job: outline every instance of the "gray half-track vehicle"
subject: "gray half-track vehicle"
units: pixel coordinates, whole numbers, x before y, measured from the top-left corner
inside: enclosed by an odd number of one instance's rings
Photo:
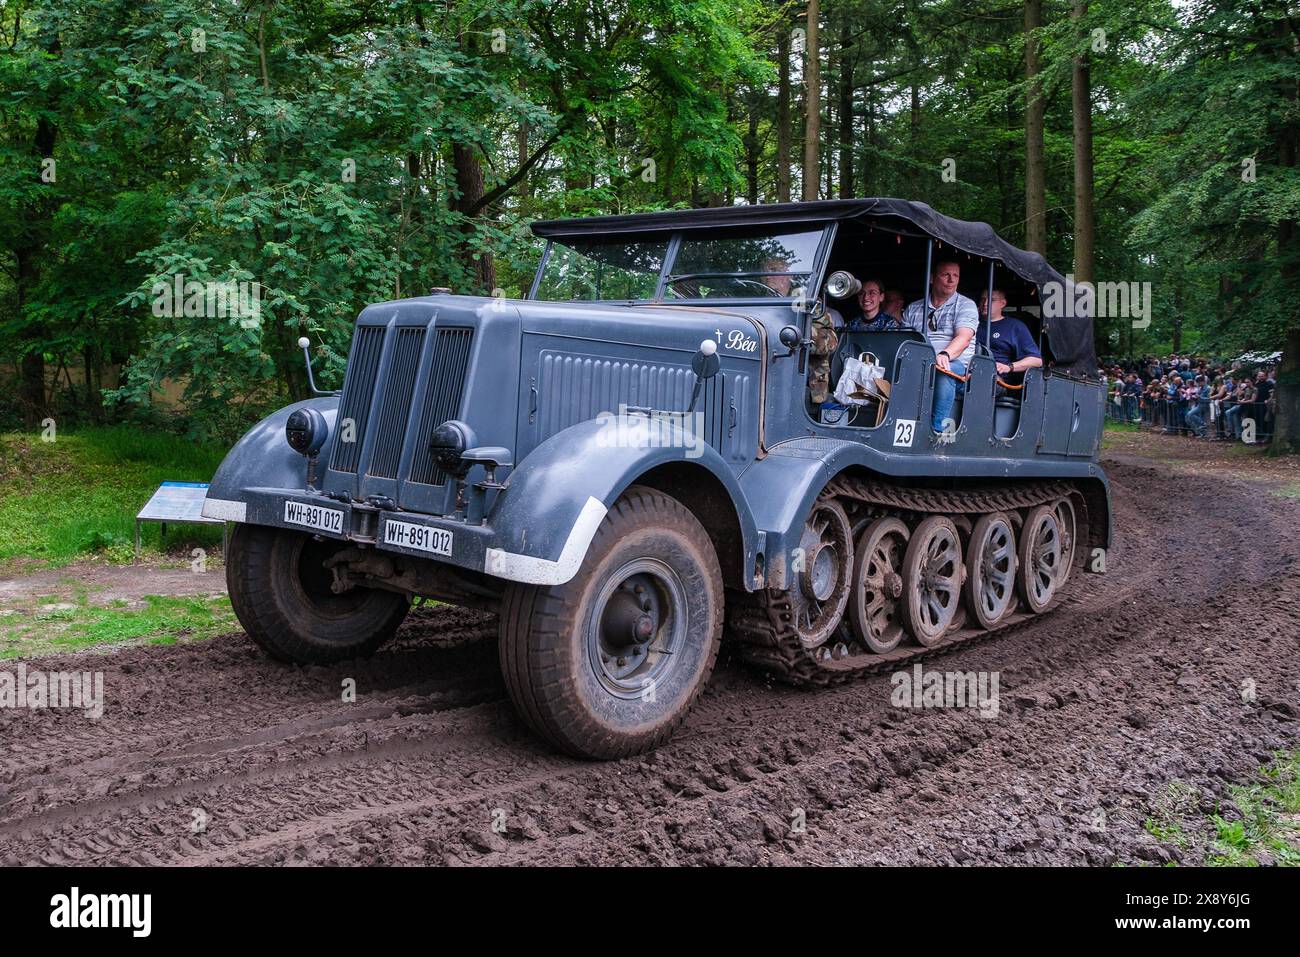
[[[1109,491],[1098,457],[1104,398],[1093,355],[1091,318],[1072,307],[1063,279],[1042,258],[1002,242],[988,226],[945,218],[923,204],[885,198],[705,209],[535,223],[546,249],[525,300],[439,294],[371,305],[358,318],[342,391],[293,404],[260,422],[232,450],[212,480],[203,515],[233,522],[227,565],[231,600],[249,635],[277,660],[319,664],[371,653],[394,634],[416,595],[497,613],[504,681],[523,721],[555,746],[580,757],[615,758],[655,747],[681,722],[711,673],[724,634],[740,657],[790,682],[819,685],[886,668],[1050,610],[1079,571],[1102,571],[1110,534]],[[833,335],[828,307],[851,309],[841,272],[878,276],[919,300],[938,256],[960,262],[962,292],[974,298],[995,285],[1038,339],[1046,362],[1016,382],[1000,380],[985,330],[947,429],[933,433],[936,349],[915,330]],[[864,353],[887,371],[889,398],[840,408],[827,401],[849,357]]]

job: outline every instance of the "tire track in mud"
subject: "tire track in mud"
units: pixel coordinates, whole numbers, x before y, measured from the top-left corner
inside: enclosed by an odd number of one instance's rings
[[[1000,672],[1001,709],[997,720],[958,710],[894,709],[884,676],[819,691],[788,689],[725,660],[678,736],[654,754],[604,765],[579,762],[546,752],[513,717],[495,669],[492,616],[446,608],[414,614],[394,644],[371,660],[327,668],[286,668],[259,657],[243,635],[192,645],[28,661],[28,667],[103,669],[110,701],[99,723],[65,712],[0,712],[0,858],[12,863],[558,863],[963,862],[1104,863],[1158,858],[1160,852],[1140,828],[1142,811],[1170,778],[1187,777],[1207,795],[1250,770],[1267,748],[1299,740],[1293,690],[1300,677],[1296,544],[1300,507],[1240,482],[1179,478],[1127,457],[1111,463],[1117,541],[1104,576],[1078,576],[1068,599],[1049,615],[1002,637],[926,661],[926,669]],[[1260,689],[1256,705],[1243,706],[1237,687],[1252,674]],[[358,703],[338,700],[343,677],[357,678]],[[806,832],[792,833],[789,820],[797,807],[806,814]],[[195,807],[209,816],[205,833],[190,829]],[[1223,547],[1187,552],[1189,525],[1198,541]],[[1099,808],[1108,816],[1106,831],[1092,826]],[[1209,654],[1195,639],[1214,638]]]

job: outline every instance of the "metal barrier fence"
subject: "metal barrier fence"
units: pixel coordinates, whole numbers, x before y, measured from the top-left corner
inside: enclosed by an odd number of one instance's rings
[[[1273,425],[1272,414],[1264,402],[1241,403],[1222,401],[1178,399],[1152,399],[1147,396],[1118,396],[1111,394],[1106,402],[1106,417],[1108,421],[1136,424],[1167,434],[1182,435],[1216,441],[1242,441],[1252,445],[1271,441]]]

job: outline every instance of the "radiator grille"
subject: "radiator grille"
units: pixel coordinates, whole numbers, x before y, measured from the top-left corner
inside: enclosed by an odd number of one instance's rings
[[[330,467],[339,472],[356,472],[369,417],[376,376],[382,350],[385,328],[377,326],[363,326],[358,328],[350,356],[337,422],[339,440],[335,442]],[[342,441],[349,436],[354,441]]]
[[[409,478],[411,482],[438,486],[445,483],[446,475],[435,463],[429,448],[429,443],[433,430],[443,422],[459,415],[460,411],[473,332],[470,328],[449,327],[436,329],[430,373],[419,420]]]
[[[375,437],[367,469],[367,475],[382,478],[396,478],[406,432],[419,362],[426,335],[425,327],[402,327],[397,329],[385,381],[382,386],[374,423]]]

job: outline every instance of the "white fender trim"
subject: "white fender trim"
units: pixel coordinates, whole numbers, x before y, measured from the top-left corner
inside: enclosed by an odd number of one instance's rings
[[[202,517],[242,523],[246,521],[247,504],[243,502],[209,498],[205,498],[201,513]]]
[[[541,585],[560,585],[569,582],[576,574],[601,523],[607,512],[605,505],[594,497],[589,497],[570,531],[559,558],[555,561],[490,548],[486,550],[484,570],[487,574],[513,581]]]

